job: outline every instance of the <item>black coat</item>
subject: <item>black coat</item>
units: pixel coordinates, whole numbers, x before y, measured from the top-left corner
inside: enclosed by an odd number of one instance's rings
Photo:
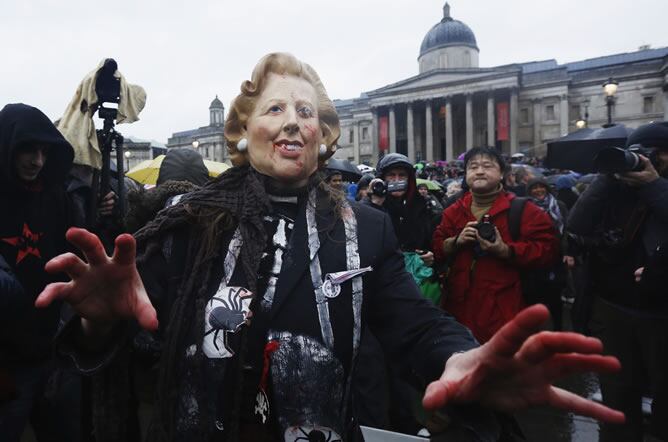
[[[658,245],[668,243],[668,179],[660,178],[650,183],[637,188],[631,187],[607,175],[599,175],[576,203],[570,213],[567,226],[569,231],[582,237],[585,245],[589,249],[590,275],[593,293],[619,305],[650,310],[656,308],[646,297],[639,296],[638,289],[634,276],[635,270],[646,265],[649,257]],[[639,218],[639,222],[633,221],[634,216],[643,213]]]
[[[441,375],[445,362],[453,352],[474,348],[477,344],[468,330],[423,298],[412,277],[406,272],[403,257],[399,252],[391,221],[385,213],[357,204],[352,205],[357,218],[359,249],[361,267],[372,266],[374,271],[365,274],[362,320],[375,334],[389,359],[414,373],[421,383],[425,384],[436,379]],[[290,242],[289,253],[284,258],[272,309],[264,319],[254,317],[249,330],[250,335],[260,327],[310,336],[321,341],[319,322],[309,267],[306,226],[303,200]],[[152,257],[140,271],[153,305],[157,308],[161,329],[170,327],[170,311],[177,297],[177,288],[182,280],[188,232],[176,232],[168,257],[163,254]],[[346,270],[345,238],[343,224],[331,210],[318,210],[317,217],[321,243],[318,252],[323,275]],[[353,325],[351,281],[342,284],[341,294],[328,302],[334,337],[334,353],[346,371],[351,365]],[[211,391],[222,391],[223,400],[211,411],[229,427],[230,394],[224,393],[233,390],[239,381],[235,376],[229,376],[209,385]],[[110,354],[102,355],[94,360],[83,358],[75,354],[74,358],[81,369],[93,371],[102,367]],[[208,293],[213,296],[223,275],[222,262],[212,268],[219,269],[208,283]],[[242,270],[237,266],[229,286],[246,286]],[[246,360],[261,360],[261,355],[249,354]],[[227,249],[231,233],[223,240],[223,250]],[[178,440],[189,440],[186,431]],[[189,383],[189,377],[183,376],[183,384]],[[67,342],[67,333],[60,338]],[[251,344],[248,351],[254,353]]]
[[[37,296],[49,282],[53,282],[55,278],[44,271],[44,266],[48,260],[67,250],[65,232],[70,225],[70,209],[64,192],[63,183],[73,159],[73,149],[44,114],[34,107],[21,104],[12,104],[4,107],[0,113],[0,215],[0,253],[24,289],[24,297],[20,299],[15,298],[10,311],[5,312],[11,325],[3,324],[13,332],[0,334],[0,363],[7,361],[14,362],[48,358],[51,354],[50,345],[58,324],[59,316],[59,302],[45,309],[36,309],[33,304]],[[15,153],[19,147],[32,144],[49,146],[48,157],[38,177],[32,183],[22,183],[16,176],[13,163]]]

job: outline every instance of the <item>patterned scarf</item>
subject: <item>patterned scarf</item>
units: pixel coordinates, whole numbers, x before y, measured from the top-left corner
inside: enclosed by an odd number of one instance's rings
[[[559,233],[563,235],[564,231],[564,223],[563,216],[559,207],[557,199],[552,195],[548,193],[545,198],[541,200],[531,197],[532,201],[548,214],[552,220]]]

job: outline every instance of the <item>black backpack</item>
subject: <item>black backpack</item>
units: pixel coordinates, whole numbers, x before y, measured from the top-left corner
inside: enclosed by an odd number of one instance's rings
[[[510,207],[508,217],[508,222],[510,234],[513,241],[517,241],[520,235],[521,224],[521,220],[524,208],[529,198],[523,197],[517,197],[510,201]]]

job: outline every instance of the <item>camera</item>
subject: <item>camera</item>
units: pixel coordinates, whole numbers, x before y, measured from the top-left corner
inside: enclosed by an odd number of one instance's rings
[[[496,241],[496,233],[494,225],[491,223],[490,216],[486,214],[483,216],[482,220],[473,227],[476,228],[480,237],[485,240],[492,243]]]
[[[377,180],[371,184],[371,190],[372,194],[381,197],[383,197],[390,193],[408,190],[408,181],[398,181],[386,182]]]
[[[616,147],[605,148],[598,152],[594,159],[594,167],[597,172],[602,173],[621,173],[639,171],[644,168],[639,155],[645,156],[654,162],[654,149],[646,148],[637,144],[631,146],[627,149]]]

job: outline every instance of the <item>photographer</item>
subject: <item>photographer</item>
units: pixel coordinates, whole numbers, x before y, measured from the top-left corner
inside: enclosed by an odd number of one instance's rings
[[[361,201],[366,205],[384,210],[389,214],[402,251],[407,252],[416,252],[427,266],[432,266],[435,257],[431,251],[431,238],[434,227],[433,216],[426,202],[417,191],[415,169],[406,156],[396,153],[392,153],[383,157],[377,167],[377,178],[370,183],[367,198]]]
[[[382,158],[377,167],[377,177],[370,182],[366,198],[362,199],[361,203],[389,213],[407,268],[418,284],[423,296],[427,297],[426,287],[435,285],[438,293],[438,284],[431,268],[434,262],[434,255],[429,249],[434,226],[433,215],[425,200],[418,192],[416,182],[415,169],[406,156],[396,153],[391,153]],[[416,416],[421,412],[417,406],[421,394],[411,383],[407,382],[407,374],[400,371],[387,360],[376,337],[367,329],[363,333],[354,390],[357,417],[362,424],[388,429],[408,434],[417,434],[421,427]],[[425,271],[433,275],[418,283],[417,274]]]
[[[503,190],[501,182],[505,168],[504,161],[496,150],[481,147],[470,150],[465,157],[466,183],[469,189],[459,200],[444,211],[441,222],[434,235],[433,244],[437,261],[450,263],[446,290],[442,306],[470,329],[480,342],[487,342],[494,333],[515,316],[524,306],[519,270],[531,268],[547,268],[555,263],[558,253],[558,239],[552,221],[547,214],[531,202],[526,202],[519,218],[519,235],[515,240],[511,234],[509,215],[514,195]]]
[[[639,127],[628,139],[626,152],[621,152],[623,161],[619,164],[602,161],[609,154],[621,153],[618,149],[610,149],[596,160],[599,168],[612,173],[600,174],[574,206],[568,221],[568,229],[583,238],[589,252],[590,282],[590,296],[594,297],[590,328],[593,334],[603,341],[605,351],[618,357],[622,363],[622,371],[614,376],[600,376],[604,404],[618,407],[625,412],[628,421],[622,426],[602,426],[601,440],[641,440],[643,432],[641,397],[648,378],[653,396],[651,431],[662,439],[668,438],[668,413],[665,408],[668,353],[668,299],[664,285],[661,295],[653,297],[641,290],[642,275],[640,270],[650,263],[658,247],[668,241],[668,134],[668,122],[658,122]],[[632,153],[627,147],[641,144],[644,155]]]

